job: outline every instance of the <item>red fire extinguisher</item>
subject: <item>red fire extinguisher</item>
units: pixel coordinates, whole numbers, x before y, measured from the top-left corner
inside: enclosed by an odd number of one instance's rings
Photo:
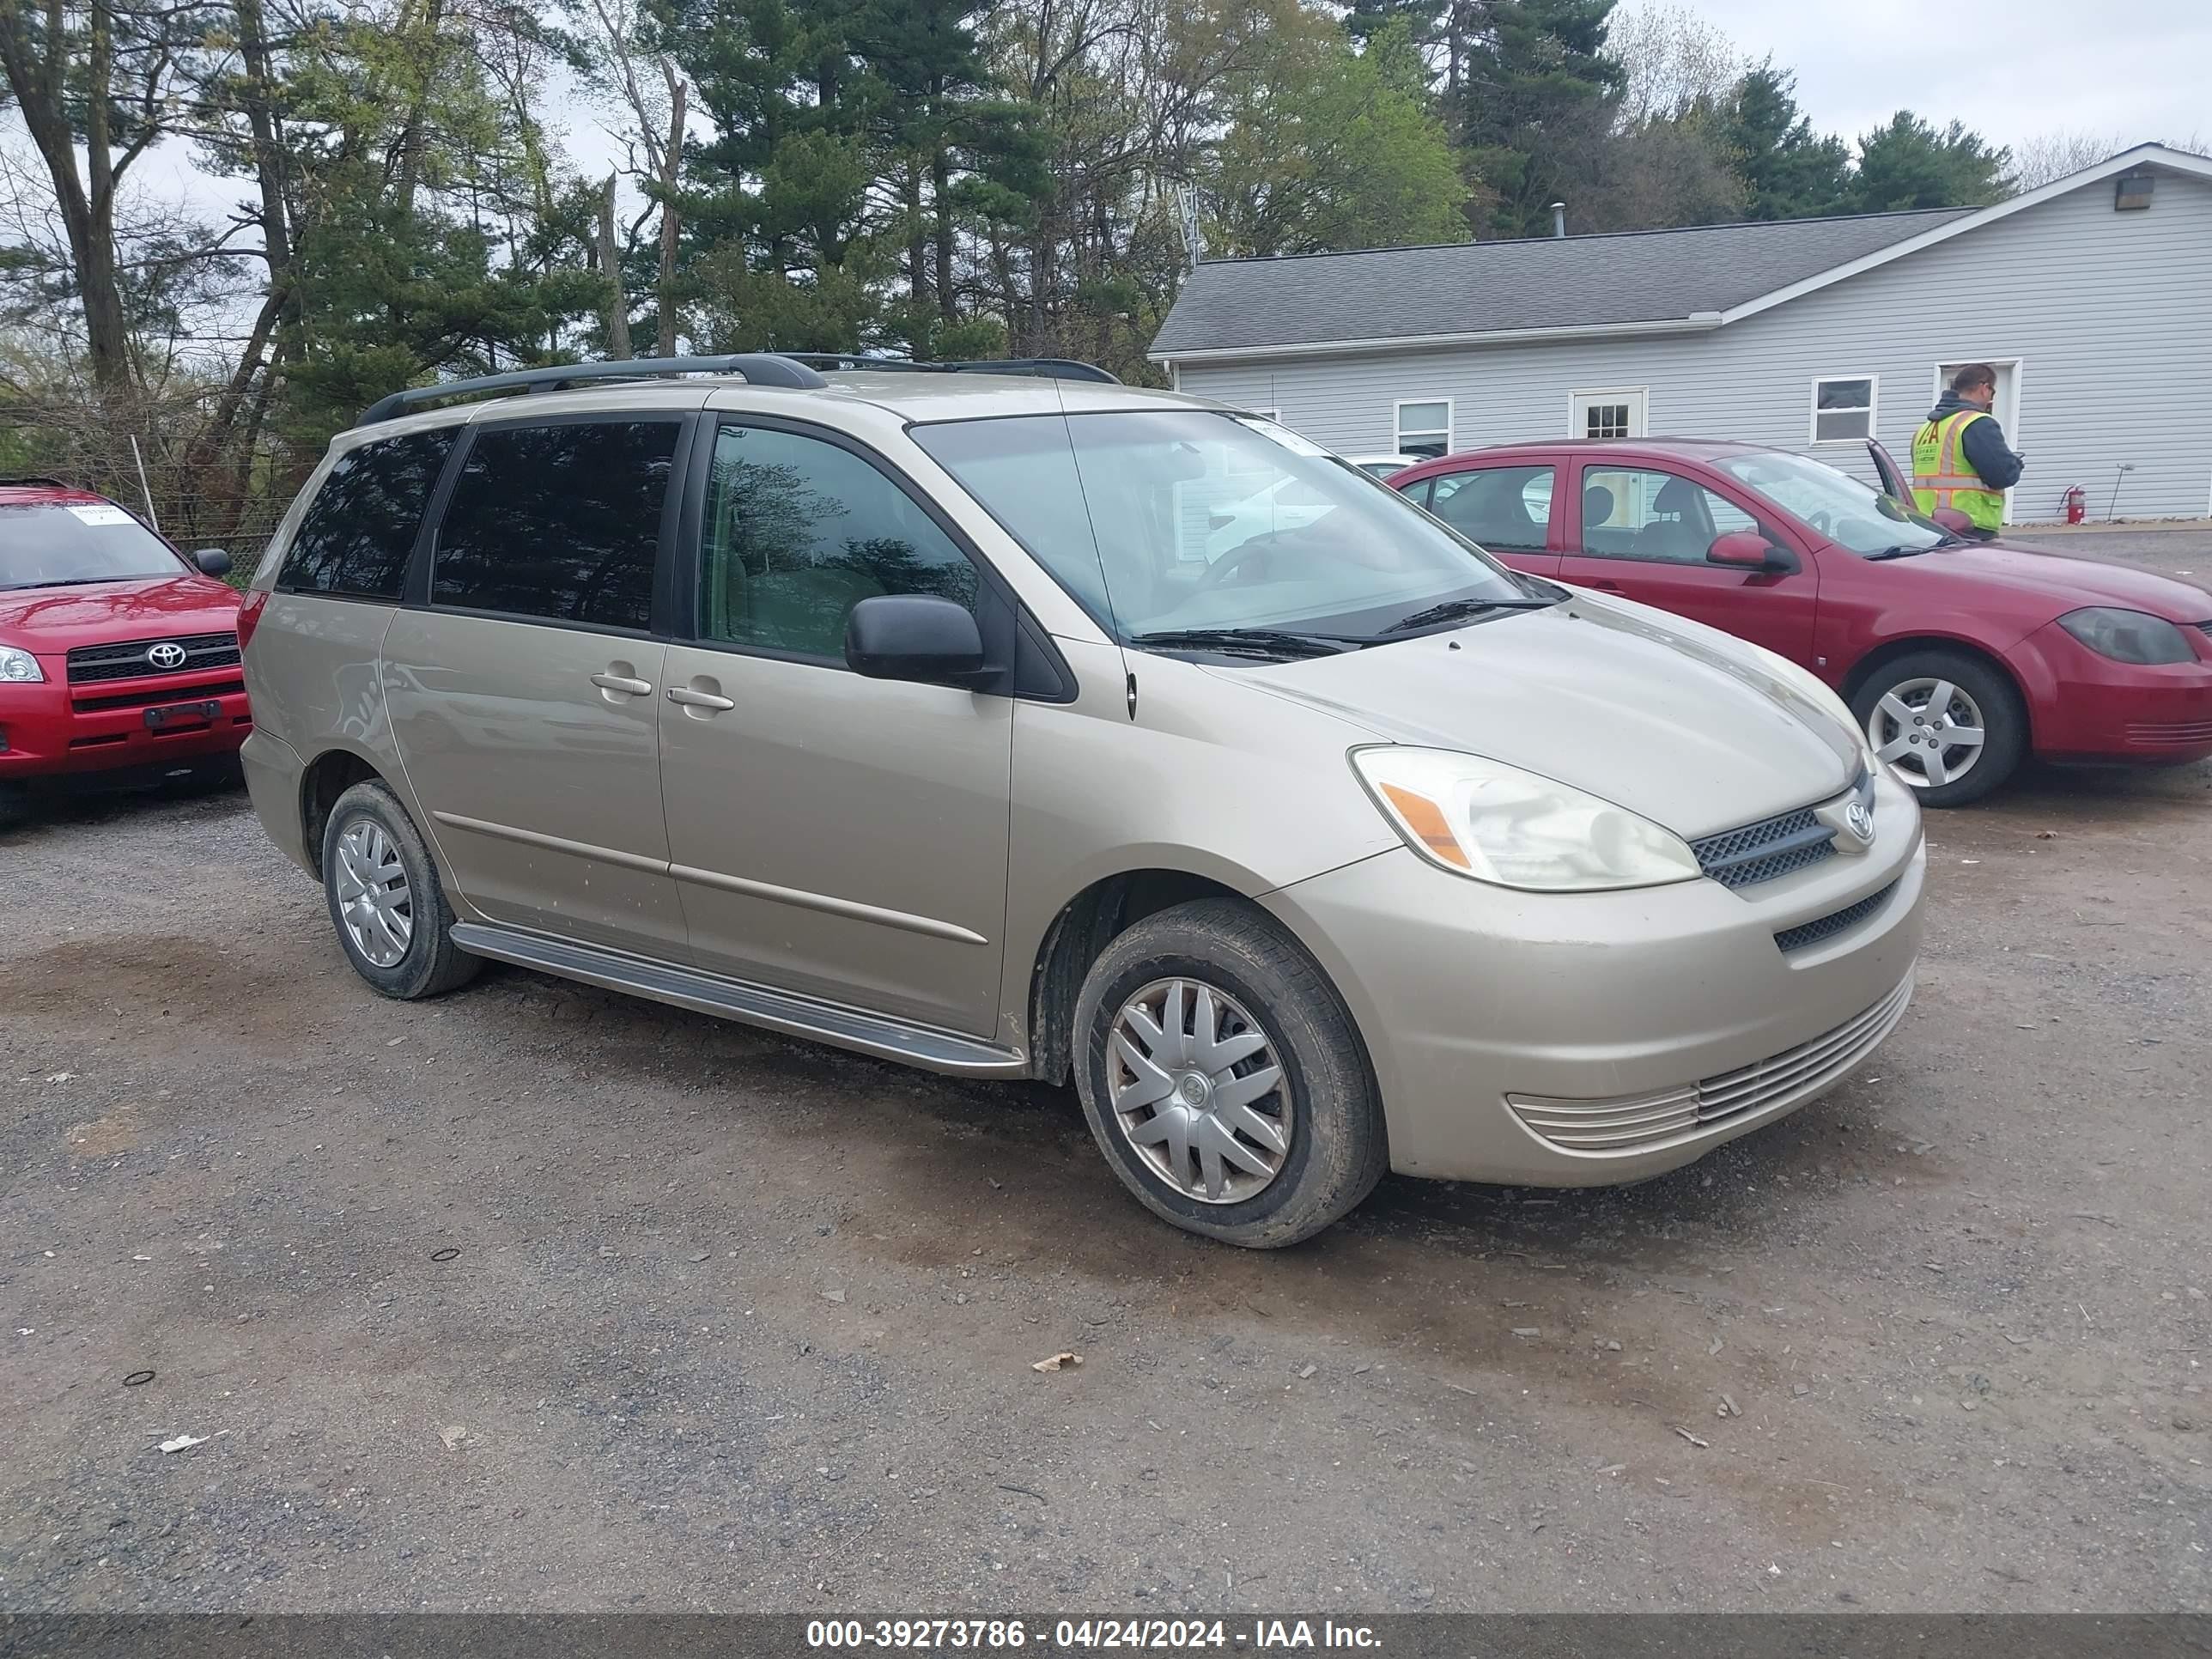
[[[2065,520],[2068,524],[2078,525],[2083,523],[2086,518],[2086,489],[2078,483],[2066,489],[2063,496]]]

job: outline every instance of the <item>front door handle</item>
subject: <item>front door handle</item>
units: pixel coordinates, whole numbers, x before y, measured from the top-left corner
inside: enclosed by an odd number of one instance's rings
[[[1623,591],[1619,582],[1607,579],[1596,579],[1590,585],[1596,590],[1611,592],[1620,592]]]
[[[649,696],[654,688],[650,682],[628,675],[610,672],[592,673],[589,678],[592,684],[603,690],[621,693],[635,696]]]
[[[672,686],[666,689],[665,696],[670,702],[684,707],[717,712],[732,710],[737,706],[733,699],[713,692],[688,686]]]

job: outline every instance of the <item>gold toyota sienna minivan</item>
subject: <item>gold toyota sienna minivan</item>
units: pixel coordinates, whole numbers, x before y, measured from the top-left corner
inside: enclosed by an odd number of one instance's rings
[[[532,371],[395,394],[339,436],[279,528],[241,617],[254,730],[243,751],[255,808],[274,841],[323,884],[338,944],[370,987],[398,999],[451,992],[492,958],[956,1075],[1072,1080],[1107,1164],[1143,1204],[1175,1225],[1243,1246],[1286,1245],[1341,1217],[1390,1169],[1415,1176],[1557,1186],[1631,1182],[1673,1169],[1814,1098],[1866,1060],[1905,1012],[1919,941],[1924,860],[1917,809],[1819,680],[1763,648],[1639,605],[1510,572],[1397,494],[1271,421],[1065,364],[832,366],[757,355]]]

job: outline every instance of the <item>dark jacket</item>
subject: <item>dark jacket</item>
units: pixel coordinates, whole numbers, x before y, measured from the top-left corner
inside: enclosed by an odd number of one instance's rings
[[[1987,488],[2001,490],[2014,485],[2024,471],[2024,459],[2008,447],[1999,422],[1993,416],[1967,424],[1960,441],[1964,459]],[[1946,392],[1927,417],[1931,422],[1938,422],[1951,415],[1975,409],[1954,392]]]

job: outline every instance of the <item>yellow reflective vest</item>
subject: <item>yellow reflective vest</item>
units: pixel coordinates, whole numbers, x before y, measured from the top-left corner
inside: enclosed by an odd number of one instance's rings
[[[1912,443],[1913,494],[1917,508],[1924,515],[1941,507],[1949,507],[1964,514],[1978,529],[1994,532],[2002,527],[2004,507],[2003,492],[1987,488],[1962,453],[1960,441],[1966,427],[1976,421],[1991,418],[1985,411],[1968,410],[1954,413],[1939,421],[1924,422],[1916,432]]]

